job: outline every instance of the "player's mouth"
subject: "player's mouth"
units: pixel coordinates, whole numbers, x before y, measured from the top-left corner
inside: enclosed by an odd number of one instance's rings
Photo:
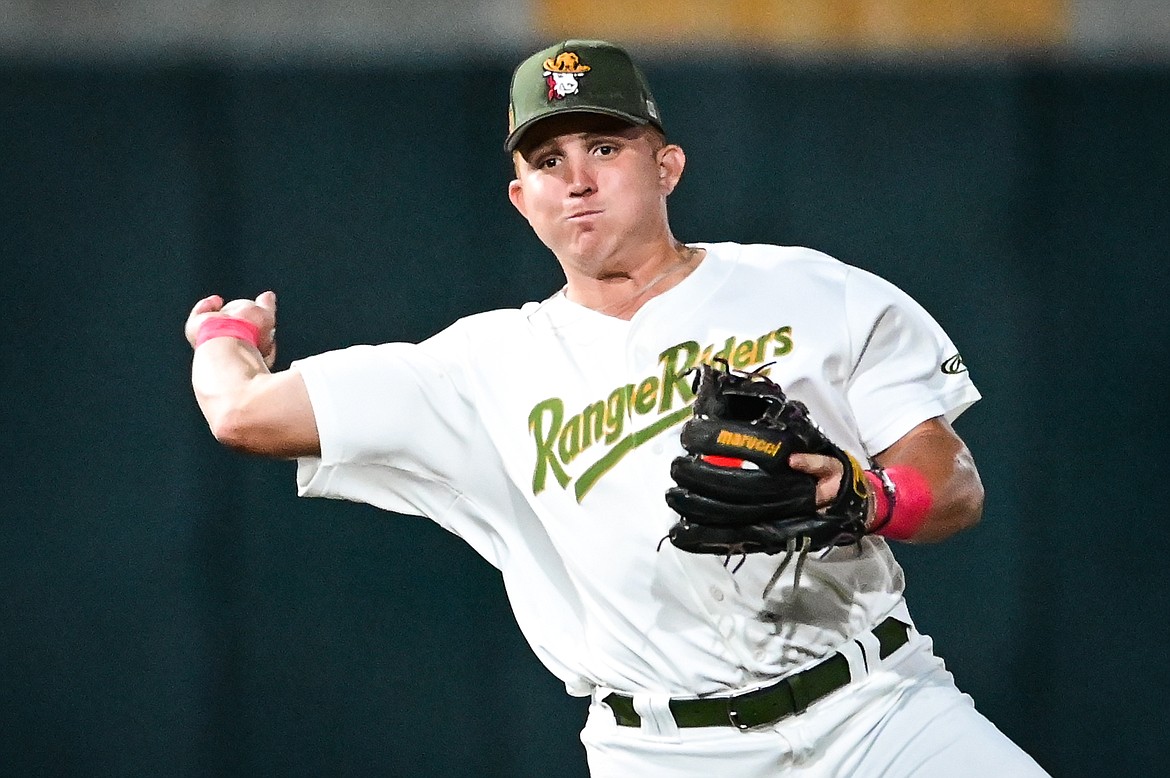
[[[596,209],[590,209],[571,213],[566,216],[566,220],[571,221],[586,220],[601,214],[603,211]]]

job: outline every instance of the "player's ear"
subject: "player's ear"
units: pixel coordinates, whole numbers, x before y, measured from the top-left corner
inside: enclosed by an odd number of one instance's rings
[[[508,196],[512,204],[521,215],[527,218],[525,206],[522,186],[520,181],[517,179],[510,182],[508,189]]]
[[[669,195],[677,185],[682,175],[686,161],[685,154],[680,146],[673,144],[666,144],[656,154],[659,172],[660,182],[664,195]]]

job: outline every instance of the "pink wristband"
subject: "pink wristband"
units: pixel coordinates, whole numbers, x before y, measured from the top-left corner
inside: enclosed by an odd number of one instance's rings
[[[199,346],[211,339],[221,337],[233,337],[247,342],[258,349],[259,345],[259,328],[251,322],[241,319],[223,316],[216,316],[206,320],[200,327],[197,333],[195,347]]]
[[[871,483],[875,497],[875,519],[873,532],[894,540],[907,540],[914,536],[925,521],[933,502],[930,486],[925,477],[913,467],[896,465],[884,470],[888,485],[893,487],[892,491],[888,491],[880,475],[872,471],[865,472]]]

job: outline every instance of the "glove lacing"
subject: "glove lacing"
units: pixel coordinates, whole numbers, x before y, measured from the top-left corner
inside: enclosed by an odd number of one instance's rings
[[[793,588],[794,592],[799,588],[800,579],[803,566],[810,552],[812,540],[808,535],[800,538],[801,546],[797,548],[797,538],[789,538],[787,542],[786,554],[763,590],[763,596],[765,600],[791,561],[796,554],[796,562],[794,570]]]

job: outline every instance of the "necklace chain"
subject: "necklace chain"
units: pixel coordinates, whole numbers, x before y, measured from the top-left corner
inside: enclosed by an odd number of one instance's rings
[[[600,313],[608,315],[612,312],[618,310],[636,300],[664,279],[688,267],[695,258],[700,254],[702,250],[680,243],[676,250],[678,260],[623,299],[594,310]]]

